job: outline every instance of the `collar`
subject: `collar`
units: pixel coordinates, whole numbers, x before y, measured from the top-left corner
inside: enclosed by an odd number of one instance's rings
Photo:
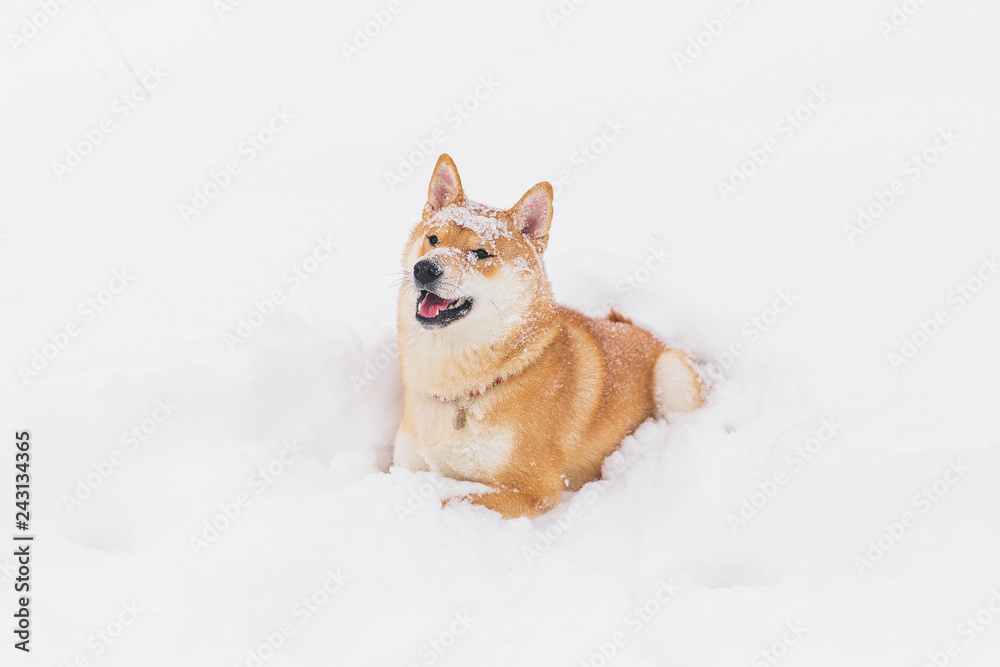
[[[446,403],[456,403],[464,398],[472,400],[493,388],[501,384],[511,376],[505,377],[497,377],[488,385],[482,389],[470,391],[467,396],[460,396],[456,398],[447,398],[435,394],[431,396],[437,400]]]

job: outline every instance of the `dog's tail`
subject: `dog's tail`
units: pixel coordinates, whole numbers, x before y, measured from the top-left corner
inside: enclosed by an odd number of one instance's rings
[[[694,361],[682,352],[675,349],[668,349],[661,353],[656,362],[654,372],[654,395],[658,419],[668,419],[671,414],[689,412],[703,405],[707,386]]]

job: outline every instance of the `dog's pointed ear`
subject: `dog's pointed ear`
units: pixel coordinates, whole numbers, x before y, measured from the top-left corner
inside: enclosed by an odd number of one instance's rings
[[[512,215],[517,227],[522,234],[528,237],[544,250],[547,244],[551,222],[553,217],[553,203],[554,195],[552,186],[547,182],[541,182],[530,189],[511,210]]]
[[[432,211],[436,211],[450,204],[458,203],[464,200],[464,193],[456,165],[448,154],[442,154],[439,158],[433,172],[428,191],[428,200],[427,207]]]

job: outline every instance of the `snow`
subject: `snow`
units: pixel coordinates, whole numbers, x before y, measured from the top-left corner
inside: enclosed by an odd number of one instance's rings
[[[32,652],[3,648],[3,665],[268,665],[810,665],[990,665],[1000,657],[1000,459],[997,177],[997,3],[794,3],[493,3],[113,3],[63,4],[25,43],[5,46],[0,215],[1,417],[5,438],[28,428],[32,443]],[[504,209],[542,179],[558,192],[545,267],[559,301],[589,313],[614,308],[713,364],[719,380],[706,408],[668,423],[646,423],[606,463],[606,479],[584,487],[543,518],[508,521],[469,506],[442,509],[440,499],[469,490],[453,481],[388,467],[402,404],[394,336],[399,256],[440,152],[454,156],[467,194]],[[9,2],[5,30],[20,35],[42,4]],[[13,614],[13,547],[0,556],[3,609]],[[0,489],[11,515],[13,446]],[[149,91],[139,90],[94,8]]]
[[[496,218],[497,210],[474,201],[468,200],[459,205],[450,205],[443,208],[432,217],[428,224],[445,223],[454,223],[477,234],[482,242],[489,243],[501,238],[513,238],[513,231],[510,226]]]

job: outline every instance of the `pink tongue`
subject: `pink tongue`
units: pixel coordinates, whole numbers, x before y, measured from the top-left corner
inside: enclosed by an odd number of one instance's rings
[[[422,300],[419,309],[419,313],[422,317],[429,318],[433,318],[442,310],[446,309],[453,301],[444,299],[430,292],[428,292]]]

